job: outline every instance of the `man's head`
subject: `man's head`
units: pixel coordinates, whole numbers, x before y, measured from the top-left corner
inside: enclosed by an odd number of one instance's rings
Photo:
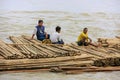
[[[57,26],[56,28],[56,32],[60,33],[61,29],[61,27]]]
[[[85,34],[88,32],[88,28],[84,28],[83,31]]]
[[[43,20],[39,20],[38,23],[39,26],[42,26],[43,24]]]

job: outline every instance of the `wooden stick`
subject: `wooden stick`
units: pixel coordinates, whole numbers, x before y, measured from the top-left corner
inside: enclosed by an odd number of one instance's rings
[[[89,64],[90,65],[94,62],[92,61],[68,61],[66,62],[59,62],[49,63],[45,63],[37,64],[39,63],[35,64],[37,63],[29,64],[24,64],[26,65],[21,64],[17,65],[19,64],[10,65],[6,64],[5,66],[5,64],[0,66],[0,70],[5,70],[18,69],[25,69],[38,68],[48,68],[58,66],[67,66],[65,65],[70,66],[77,66],[88,65]]]
[[[120,67],[99,67],[95,69],[90,69],[78,70],[67,71],[64,73],[69,74],[77,74],[85,72],[98,72],[111,71],[120,71]]]

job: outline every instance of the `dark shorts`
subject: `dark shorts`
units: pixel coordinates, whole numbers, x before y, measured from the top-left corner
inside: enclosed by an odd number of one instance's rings
[[[62,40],[60,41],[51,43],[54,44],[64,44],[64,41]]]
[[[40,38],[37,38],[38,40],[43,41],[45,39],[46,39],[46,35],[42,35]],[[48,38],[47,39],[50,39],[50,34],[48,34]]]
[[[48,34],[48,38],[46,39],[50,39],[50,34]]]
[[[80,41],[76,43],[80,46],[84,46],[82,45],[87,46],[90,44],[88,42],[84,42]]]

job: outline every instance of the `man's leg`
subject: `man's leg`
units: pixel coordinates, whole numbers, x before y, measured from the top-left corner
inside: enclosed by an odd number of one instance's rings
[[[98,45],[93,43],[90,43],[90,45],[97,47],[98,47]]]
[[[50,39],[50,34],[47,34],[45,35],[46,39]]]
[[[82,40],[81,42],[80,40],[78,43],[77,41],[78,46],[82,46],[83,44]]]
[[[87,42],[82,43],[85,45],[83,46],[88,46],[90,44]]]
[[[50,39],[50,34],[48,34],[48,39]]]
[[[64,44],[64,42],[61,38],[61,41],[58,41],[58,44]]]

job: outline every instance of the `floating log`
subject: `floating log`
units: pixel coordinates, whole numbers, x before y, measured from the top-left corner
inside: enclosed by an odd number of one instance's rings
[[[93,63],[93,61],[64,61],[66,62],[61,62],[47,63],[39,63],[41,64],[37,63],[23,64],[18,63],[20,64],[16,63],[14,63],[14,65],[7,64],[3,64],[3,66],[1,62],[0,70],[10,70],[23,69],[36,69],[40,68],[38,69],[43,68],[49,68],[59,66],[80,66],[87,65],[85,66],[90,65],[94,64]]]
[[[66,66],[64,67],[58,67],[61,69],[66,71],[73,70],[77,70],[90,69],[95,69],[99,68],[94,66],[86,67],[78,67],[70,66]]]
[[[73,70],[67,71],[64,73],[69,74],[79,74],[85,72],[100,72],[113,71],[120,71],[120,67],[96,67],[98,68],[93,69],[95,68],[91,69],[87,68],[89,69],[84,69],[80,70],[82,69],[78,70]]]
[[[79,56],[69,56],[63,57],[49,58],[35,59],[26,59],[12,60],[2,60],[0,63],[1,65],[3,63],[7,65],[7,64],[11,65],[18,64],[24,64],[37,63],[45,63],[49,62],[47,63],[54,62],[58,62],[71,61],[81,60],[86,59],[91,59],[92,61],[93,56],[88,56],[85,54],[83,54]]]
[[[77,66],[88,65],[92,65],[93,63],[94,62],[89,60],[92,60],[93,57],[92,56],[90,57],[91,56],[88,57],[84,54],[80,56],[71,56],[63,57],[51,58],[37,59],[27,59],[13,60],[2,60],[0,63],[0,70],[4,70],[19,69],[27,69],[36,68],[34,69],[39,68],[48,68],[58,66]],[[85,60],[90,59],[87,61],[83,61],[83,58]]]

